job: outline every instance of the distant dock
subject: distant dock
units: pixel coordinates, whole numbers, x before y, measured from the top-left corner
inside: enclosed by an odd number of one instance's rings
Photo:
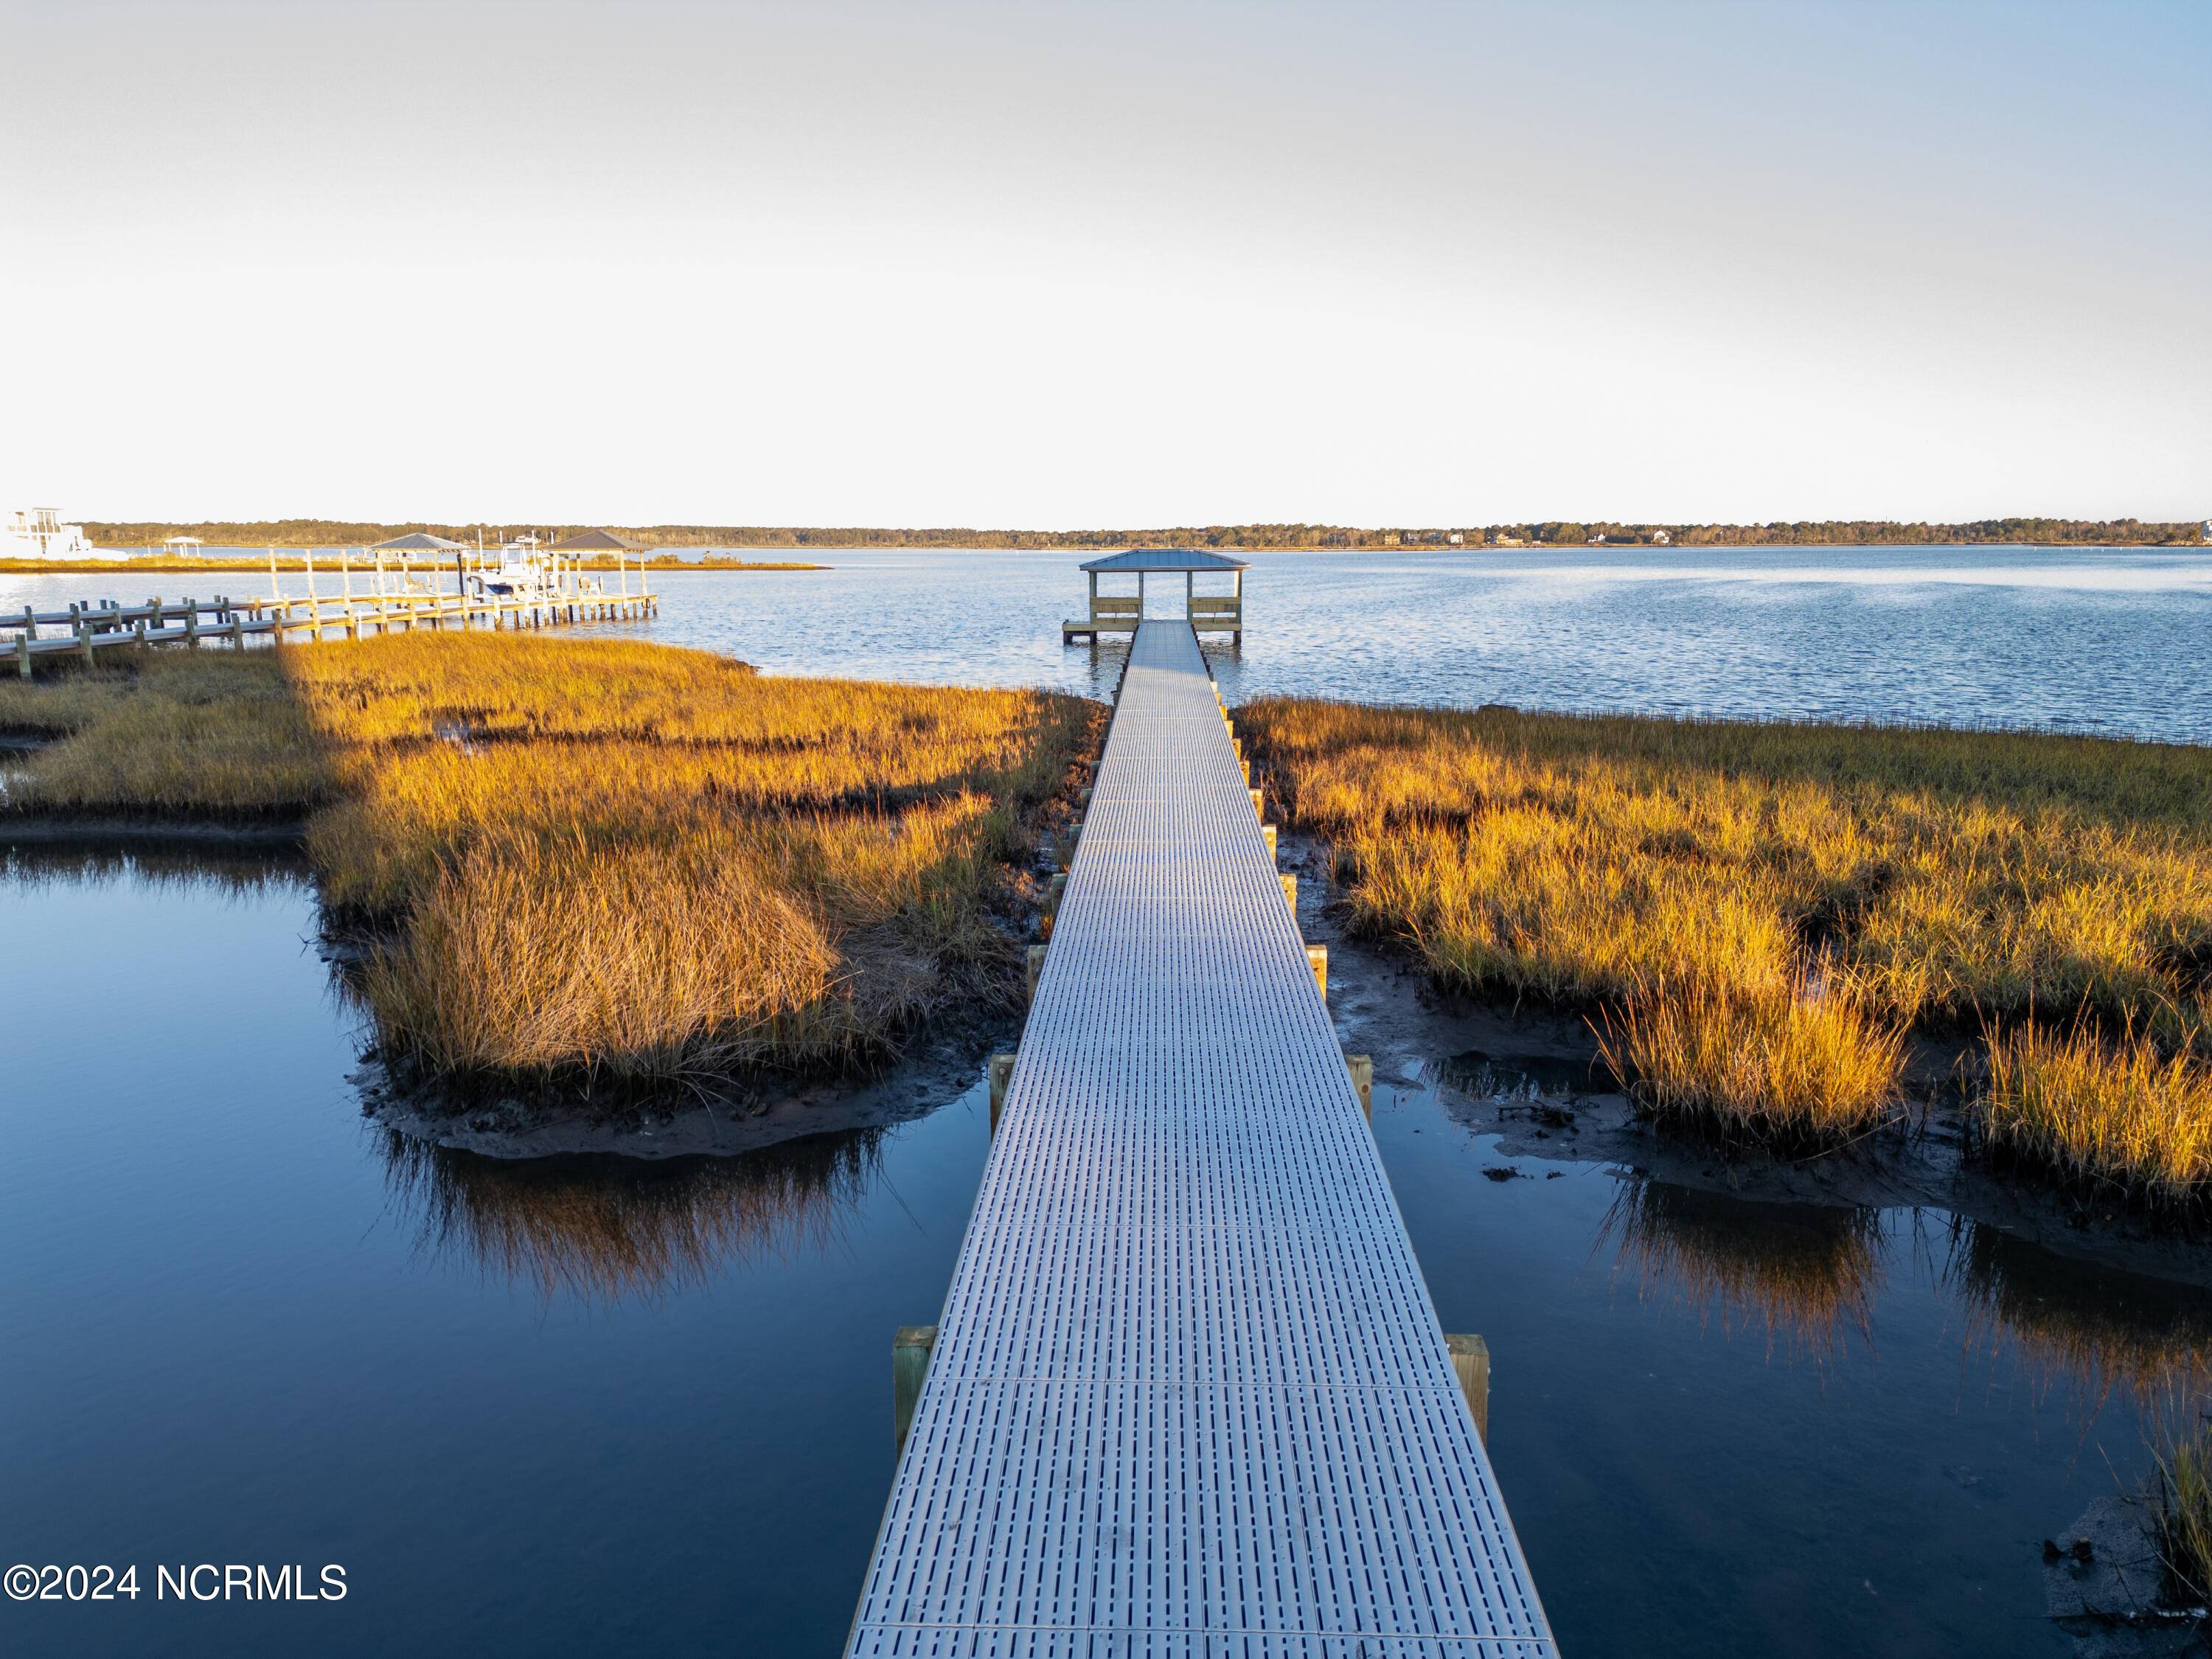
[[[97,662],[101,653],[159,645],[245,647],[248,639],[354,639],[422,628],[533,627],[651,617],[659,601],[640,570],[634,592],[625,568],[614,589],[566,564],[549,563],[542,574],[526,581],[501,580],[497,574],[453,565],[379,560],[371,570],[342,566],[338,594],[316,593],[312,563],[307,567],[308,595],[245,599],[154,599],[135,605],[106,599],[42,611],[0,612],[0,660],[12,659],[21,678],[28,679],[41,662]],[[352,592],[356,574],[368,591]]]

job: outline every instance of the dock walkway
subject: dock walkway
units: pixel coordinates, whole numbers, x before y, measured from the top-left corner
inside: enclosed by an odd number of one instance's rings
[[[1196,639],[1187,622],[1146,621],[1137,635],[1042,971],[855,1620],[849,1654],[984,1659],[1550,1659],[1556,1652],[1277,873]]]

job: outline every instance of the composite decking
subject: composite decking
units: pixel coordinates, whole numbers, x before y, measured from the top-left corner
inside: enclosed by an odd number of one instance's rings
[[[848,1652],[943,1659],[1502,1659],[1554,1654],[1550,1631],[1467,1405],[1189,626],[1148,620],[1138,632],[995,1138],[861,1597]]]

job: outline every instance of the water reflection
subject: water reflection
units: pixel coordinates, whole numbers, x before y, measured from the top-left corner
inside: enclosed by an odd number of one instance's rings
[[[638,1159],[602,1154],[507,1160],[434,1146],[381,1127],[374,1131],[395,1206],[415,1217],[421,1249],[434,1257],[469,1262],[488,1278],[531,1285],[546,1299],[563,1295],[595,1302],[658,1297],[702,1285],[730,1266],[821,1250],[830,1244],[880,1169],[882,1128],[805,1137],[740,1156]]]
[[[2078,1398],[2098,1403],[2118,1388],[2141,1407],[2202,1394],[2208,1382],[2207,1355],[2212,1355],[2212,1301],[2201,1291],[2062,1257],[1990,1226],[1961,1218],[1954,1222],[1943,1279],[1969,1314],[1969,1347],[2019,1360],[2045,1387],[2063,1386]]]
[[[294,846],[282,840],[262,843],[220,840],[129,843],[88,839],[83,842],[0,843],[0,879],[26,892],[59,886],[110,888],[124,884],[179,892],[211,889],[240,897],[306,890],[312,885],[305,860]]]
[[[1596,1243],[1614,1249],[1614,1274],[1632,1274],[1641,1299],[1664,1298],[1709,1321],[1717,1315],[1725,1330],[1756,1329],[1791,1354],[1823,1361],[1838,1357],[1854,1333],[1869,1349],[1892,1245],[1908,1242],[1936,1291],[1961,1312],[1966,1356],[2019,1364],[2044,1392],[2058,1388],[2092,1411],[2117,1389],[2139,1407],[2201,1395],[2212,1378],[2212,1297],[2193,1289],[2067,1258],[1970,1218],[1911,1210],[1766,1202],[1628,1175],[1602,1218]]]
[[[1850,1332],[1870,1343],[1872,1302],[1882,1285],[1885,1233],[1880,1210],[1762,1202],[1634,1176],[1626,1179],[1601,1222],[1597,1245],[1616,1247],[1615,1273],[1633,1272],[1641,1300],[1663,1297],[1697,1311],[1702,1322],[1718,1315],[1724,1330],[1761,1329],[1771,1353],[1778,1337],[1791,1351],[1822,1359],[1837,1354]]]

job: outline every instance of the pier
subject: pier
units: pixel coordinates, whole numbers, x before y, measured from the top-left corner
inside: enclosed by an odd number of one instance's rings
[[[938,1326],[902,1330],[896,1364],[921,1379],[848,1649],[855,1658],[1148,1659],[1547,1659],[1557,1652],[1462,1386],[1478,1358],[1486,1402],[1487,1351],[1442,1334],[1370,1132],[1361,1087],[1340,1047],[1232,730],[1188,620],[1140,621],[1075,845],[977,1198]]]
[[[343,590],[335,595],[314,592],[312,566],[307,595],[244,599],[152,600],[131,606],[109,600],[46,611],[0,611],[0,664],[10,660],[25,679],[40,662],[76,659],[89,665],[105,651],[160,645],[245,647],[248,639],[359,639],[374,633],[454,627],[535,627],[652,617],[659,605],[641,568],[635,592],[624,570],[615,590],[568,567],[553,567],[544,580],[525,586],[501,585],[460,565],[421,568],[380,563],[358,574],[374,586],[356,596],[352,591],[354,570],[343,570]]]

